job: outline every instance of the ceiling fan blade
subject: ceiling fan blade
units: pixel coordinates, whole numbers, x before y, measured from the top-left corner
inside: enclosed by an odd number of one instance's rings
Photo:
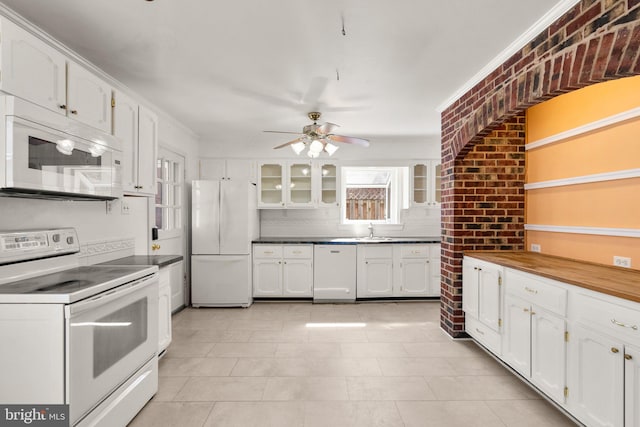
[[[291,134],[302,135],[302,133],[301,132],[297,132],[281,131],[276,131],[266,130],[262,132],[269,133],[274,133],[287,134]]]
[[[328,134],[332,132],[335,129],[339,127],[339,125],[333,123],[327,122],[326,122],[321,125],[320,125],[316,131],[317,133],[322,134]]]
[[[294,144],[303,140],[305,138],[301,137],[288,142],[278,146],[274,147],[274,149],[278,149],[281,148]]]
[[[328,135],[325,137],[333,141],[351,144],[367,147],[369,146],[369,141],[365,139],[347,136],[339,135]]]

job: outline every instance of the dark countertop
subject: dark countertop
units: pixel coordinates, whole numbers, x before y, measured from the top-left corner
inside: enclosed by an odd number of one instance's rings
[[[555,256],[531,252],[519,251],[468,251],[463,255],[485,261],[566,283],[640,303],[640,271],[626,268],[610,266]]]
[[[100,265],[154,265],[161,268],[183,260],[183,256],[179,255],[135,255],[117,259],[99,264]]]
[[[337,238],[303,237],[263,237],[252,242],[252,243],[265,244],[388,244],[419,243],[426,244],[441,243],[440,237],[405,237],[391,238],[391,240],[369,240],[365,238],[343,238],[345,237]]]

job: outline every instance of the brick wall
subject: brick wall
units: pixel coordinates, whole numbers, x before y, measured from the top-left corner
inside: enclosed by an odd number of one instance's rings
[[[522,249],[524,241],[523,220],[523,206],[507,208],[524,202],[523,154],[523,113],[526,108],[563,93],[598,82],[640,74],[640,0],[583,0],[446,109],[442,113],[442,263],[441,272],[443,292],[441,314],[441,327],[454,337],[464,335],[464,317],[461,308],[462,258],[464,249]],[[490,200],[464,200],[488,189],[496,189],[496,196],[510,196],[503,209],[483,208]],[[502,161],[512,160],[519,165],[491,166],[492,156],[500,153],[505,155]],[[510,225],[500,229],[499,224]]]

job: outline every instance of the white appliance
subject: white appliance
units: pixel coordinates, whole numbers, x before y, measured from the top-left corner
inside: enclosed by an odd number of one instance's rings
[[[19,98],[11,96],[0,96],[0,153],[4,160],[0,161],[0,190],[2,194],[25,197],[109,200],[122,196],[122,144],[117,138]]]
[[[79,247],[75,229],[58,229],[0,233],[0,342],[4,343],[0,356],[0,403],[22,405],[69,404],[69,421],[72,426],[107,426],[126,425],[157,391],[158,381],[157,361],[158,279],[157,267],[141,266],[78,266],[77,254]]]
[[[331,244],[329,245],[314,245],[314,281],[313,302],[355,302],[356,296],[356,245],[346,244]]]
[[[205,181],[201,180],[192,182],[192,219],[191,298],[193,307],[207,306],[212,307],[236,306],[249,307],[252,302],[252,273],[251,250],[252,241],[259,237],[259,221],[255,185],[244,181],[223,180],[217,181]]]

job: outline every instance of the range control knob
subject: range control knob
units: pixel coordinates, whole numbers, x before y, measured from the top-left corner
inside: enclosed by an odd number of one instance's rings
[[[66,238],[66,243],[70,245],[74,243],[74,239],[73,236],[70,236]]]
[[[60,235],[58,234],[53,234],[52,237],[53,242],[58,243],[60,240]]]

